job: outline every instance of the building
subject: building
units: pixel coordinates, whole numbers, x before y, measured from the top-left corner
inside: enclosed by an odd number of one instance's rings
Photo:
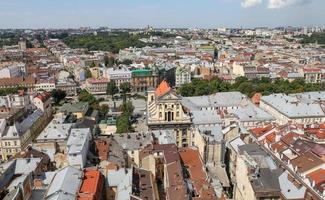
[[[50,92],[55,89],[56,89],[56,87],[55,80],[52,78],[48,79],[41,79],[37,80],[36,84],[35,82],[35,88],[33,88],[37,91],[45,91]]]
[[[184,84],[192,82],[191,81],[191,75],[190,71],[183,67],[178,66],[176,69],[175,76],[175,85],[176,87],[180,87]]]
[[[82,183],[83,176],[83,172],[80,170],[70,166],[67,166],[56,173],[44,196],[44,200],[59,200],[63,199],[68,200],[73,200],[77,199],[80,186]]]
[[[186,109],[182,106],[181,98],[169,85],[166,81],[163,81],[157,88],[156,90],[148,90],[147,115],[147,123],[150,130],[167,129],[173,129],[175,132],[175,137],[177,142],[177,146],[186,146],[190,145],[190,127],[192,123],[189,114]]]
[[[0,149],[1,147],[0,156],[1,160],[6,160],[14,155],[18,152],[23,150],[34,140],[47,124],[51,116],[45,113],[40,110],[35,110],[26,117],[19,120],[22,121],[17,121],[12,125],[8,126],[5,119],[0,119],[1,135],[0,140],[1,144]]]
[[[107,77],[110,81],[114,81],[119,88],[121,84],[127,82],[131,82],[132,74],[132,72],[128,69],[125,67],[121,67],[117,68],[108,68],[106,71],[106,79]]]
[[[275,118],[277,123],[281,124],[285,124],[289,122],[300,124],[308,124],[325,122],[325,114],[320,104],[316,102],[306,101],[302,100],[295,96],[289,96],[285,94],[274,94],[267,96],[262,96],[260,103],[260,108],[264,109],[265,111],[269,113]]]
[[[87,79],[85,84],[84,86],[87,91],[92,94],[106,94],[107,90],[107,85],[109,82],[110,81],[106,78],[101,78],[97,79],[93,78],[88,78],[90,79]]]
[[[144,92],[148,90],[148,88],[153,87],[155,88],[158,84],[157,82],[158,80],[158,75],[154,73],[151,69],[135,69],[137,70],[132,70],[132,79],[131,83],[133,91],[136,92]]]
[[[234,194],[234,198],[239,200],[254,199],[280,199],[281,194],[281,190],[278,178],[278,175],[280,172],[272,158],[267,155],[257,144],[246,144],[248,145],[239,146],[239,154],[237,158],[236,169],[236,176]]]
[[[71,132],[67,142],[67,152],[68,162],[70,166],[73,166],[77,168],[84,168],[86,164],[88,151],[89,149],[89,144],[91,139],[91,135],[90,130],[89,128],[74,128],[70,130],[72,131]]]
[[[84,177],[79,190],[77,200],[103,200],[105,196],[104,182],[104,178],[100,171],[96,169],[84,169],[83,174]]]
[[[3,78],[13,78],[23,76],[26,71],[24,63],[8,63],[8,65],[4,66],[0,66],[0,79]]]
[[[52,106],[51,95],[50,93],[42,92],[44,93],[40,93],[35,96],[33,100],[33,103],[36,108],[43,111],[43,112],[47,112],[51,113],[52,111]]]
[[[149,145],[144,149],[140,153],[140,167],[147,170],[151,172],[156,181],[161,181],[163,184],[163,189],[166,195],[166,200],[182,199],[186,200],[190,198],[186,187],[182,169],[181,160],[177,148],[176,144],[165,144],[161,145],[157,144],[155,145]]]
[[[42,131],[36,139],[36,141],[33,145],[34,148],[45,153],[50,157],[51,161],[55,161],[55,156],[58,152],[62,153],[66,153],[67,149],[67,143],[72,127],[73,124],[68,122],[69,123],[65,122],[65,116],[62,117],[56,116]]]
[[[72,79],[66,78],[68,79],[61,79],[56,82],[56,89],[61,90],[66,92],[67,96],[73,96],[77,95],[77,85]]]
[[[216,200],[218,199],[215,193],[213,188],[209,182],[208,176],[205,170],[204,169],[204,164],[200,157],[199,151],[195,149],[191,148],[182,148],[179,153],[181,158],[181,159],[184,164],[185,169],[189,175],[189,177],[187,181],[185,181],[193,187],[189,187],[190,189],[189,193],[191,193],[193,198],[196,199],[212,200]]]
[[[23,90],[19,90],[16,94],[9,94],[5,96],[1,97],[4,101],[4,105],[9,108],[20,108],[18,107],[31,108],[32,106],[31,99],[29,94],[27,94],[27,92]]]
[[[89,104],[86,102],[79,102],[75,103],[66,103],[63,105],[62,106],[58,112],[59,113],[67,115],[70,114],[74,115],[77,118],[75,119],[80,119],[84,118],[89,108]]]
[[[322,73],[321,69],[317,68],[302,68],[301,70],[300,68],[300,73],[304,78],[306,83],[320,83],[322,78]]]

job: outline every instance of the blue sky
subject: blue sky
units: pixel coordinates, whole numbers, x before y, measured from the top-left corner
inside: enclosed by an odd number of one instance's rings
[[[95,27],[104,26],[115,28],[124,27],[135,28],[150,25],[157,27],[202,27],[206,28],[225,27],[288,26],[325,25],[325,0],[0,0],[0,28],[61,28],[87,26]]]

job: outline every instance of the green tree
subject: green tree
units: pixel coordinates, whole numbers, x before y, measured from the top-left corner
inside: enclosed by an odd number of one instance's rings
[[[58,89],[54,89],[53,91],[52,89],[51,95],[53,100],[55,104],[59,104],[61,100],[63,100],[66,96],[66,92],[62,90]]]
[[[114,58],[115,57],[109,56],[106,55],[104,58],[104,62],[106,67],[113,67],[116,62]]]
[[[91,78],[92,76],[92,74],[89,68],[85,68],[85,77],[87,78]]]
[[[89,67],[91,68],[96,67],[96,64],[93,62],[92,62]]]
[[[193,96],[195,92],[195,88],[193,84],[189,83],[187,83],[183,85],[178,89],[178,91],[182,96]]]
[[[134,108],[134,107],[131,101],[128,101],[124,103],[120,106],[119,110],[122,112],[131,116],[133,114]]]
[[[96,103],[96,98],[86,90],[84,89],[82,90],[81,90],[80,94],[79,92],[78,100],[82,102],[88,102],[90,104]]]
[[[119,91],[118,87],[116,85],[115,81],[110,81],[107,85],[107,89],[106,93],[109,95],[111,95],[112,99],[113,101],[114,99],[114,95],[118,93]]]
[[[121,134],[122,133],[127,133],[131,131],[131,125],[129,117],[129,115],[123,114],[117,118],[117,124],[116,122],[117,130],[116,132]]]
[[[123,96],[123,102],[126,102],[126,94],[130,92],[131,92],[131,84],[129,82],[125,82],[121,84],[120,87],[121,92]]]

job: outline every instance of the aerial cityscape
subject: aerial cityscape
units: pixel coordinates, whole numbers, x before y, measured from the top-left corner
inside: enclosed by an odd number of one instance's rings
[[[157,0],[99,0],[89,1],[5,0],[0,2],[0,200],[321,200],[325,197],[325,0]]]

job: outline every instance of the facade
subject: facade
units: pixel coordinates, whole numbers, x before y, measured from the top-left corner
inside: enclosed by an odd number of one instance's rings
[[[106,71],[106,79],[107,77],[110,81],[114,81],[119,88],[121,84],[127,82],[131,82],[132,74],[132,72],[125,67],[120,67],[122,68],[113,69],[115,68],[108,68]]]
[[[191,75],[190,71],[185,68],[178,66],[175,73],[175,86],[178,87],[182,86],[183,84],[190,83],[191,81]]]
[[[33,103],[36,108],[44,112],[52,112],[52,108],[51,103],[52,105],[51,99],[51,95],[49,93],[43,92],[45,93],[41,93],[35,96],[33,100]]]
[[[67,96],[75,96],[77,93],[77,84],[71,79],[63,79],[65,80],[60,80],[56,82],[56,89],[61,90],[66,92]]]
[[[190,116],[182,105],[181,101],[181,97],[176,94],[169,85],[166,81],[163,81],[156,90],[148,90],[147,116],[148,115],[147,123],[150,130],[165,129],[174,129],[177,143],[177,145],[181,147],[190,145],[190,140],[191,136],[190,132],[191,120]]]
[[[5,104],[5,106],[9,108],[20,107],[31,108],[31,104],[30,95],[29,95],[23,90],[19,90],[17,94],[8,94],[8,95],[3,97]]]
[[[0,150],[2,160],[6,160],[14,155],[18,152],[23,150],[34,140],[47,124],[50,118],[50,114],[44,113],[40,110],[36,110],[25,118],[21,119],[23,121],[16,121],[13,125],[7,126],[5,118],[1,120],[1,130],[2,128],[0,140],[1,144],[1,152]]]
[[[87,79],[85,84],[85,88],[89,93],[94,94],[106,94],[107,90],[107,85],[109,82],[110,81],[106,78],[97,79],[93,78],[89,78],[91,79]]]
[[[317,68],[304,68],[300,70],[300,74],[304,77],[306,83],[320,83],[322,79],[322,73],[321,69]]]
[[[152,70],[148,69],[140,69],[136,70],[132,70],[132,79],[131,83],[133,91],[136,92],[144,92],[148,90],[148,88],[153,87],[155,88],[158,84],[157,82],[158,80],[158,75],[155,74]]]
[[[285,124],[289,122],[301,124],[308,124],[325,122],[325,114],[321,107],[320,103],[307,101],[302,100],[297,97],[293,96],[289,96],[285,94],[273,94],[271,95],[262,97],[260,103],[260,108],[264,109],[265,111],[269,113],[275,118],[277,123],[281,124]]]
[[[55,79],[54,81],[54,79],[50,79],[48,80],[38,80],[36,84],[35,85],[35,90],[38,91],[45,91],[50,92],[55,89],[56,89]]]

